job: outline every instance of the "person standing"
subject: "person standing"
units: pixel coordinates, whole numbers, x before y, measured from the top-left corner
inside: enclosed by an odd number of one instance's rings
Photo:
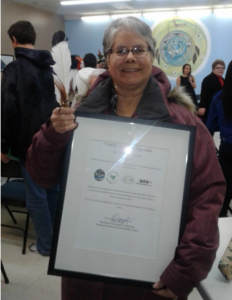
[[[118,117],[143,119],[196,126],[196,137],[191,175],[191,185],[189,193],[188,212],[184,234],[175,252],[173,259],[167,262],[159,279],[150,290],[131,286],[71,278],[62,278],[62,300],[74,300],[78,299],[87,300],[155,300],[167,298],[172,299],[186,299],[191,291],[206,277],[212,266],[219,243],[218,222],[218,216],[223,202],[225,187],[224,178],[213,148],[213,139],[206,128],[195,114],[195,108],[190,98],[179,90],[170,92],[170,82],[164,73],[158,68],[152,66],[156,44],[149,26],[137,18],[131,16],[114,20],[105,31],[103,41],[104,52],[108,66],[108,72],[103,74],[105,78],[101,82],[97,80],[98,84],[86,98],[76,109],[80,112],[90,112],[94,114],[104,114]],[[64,160],[64,152],[71,133],[78,125],[75,121],[74,108],[62,107],[53,111],[50,121],[43,125],[38,133],[34,137],[27,156],[27,169],[31,176],[42,185],[48,186],[52,183],[59,183],[62,176]],[[37,157],[41,158],[42,163],[38,166]],[[78,198],[78,190],[75,194]],[[166,225],[172,226],[172,223]]]
[[[203,118],[202,119],[203,122],[206,126],[210,105],[213,97],[218,91],[222,90],[224,83],[224,78],[222,77],[225,69],[225,64],[223,60],[218,59],[213,62],[212,67],[212,73],[205,77],[202,82],[201,91],[201,98],[199,106],[198,115]]]
[[[227,184],[227,188],[223,206],[219,216],[222,217],[227,217],[229,206],[232,199],[232,84],[232,60],[228,67],[225,79],[223,90],[219,92],[213,97],[207,121],[207,128],[211,131],[220,131],[220,137],[221,141],[219,149],[219,162],[222,168]]]
[[[8,152],[19,159],[26,186],[26,207],[33,222],[38,239],[36,245],[30,245],[30,251],[36,251],[45,256],[49,255],[53,231],[53,226],[58,198],[58,186],[52,187],[45,189],[34,182],[26,170],[25,166],[27,150],[31,143],[33,135],[39,130],[41,125],[49,119],[53,110],[58,106],[55,95],[52,71],[51,65],[55,64],[49,51],[34,49],[36,37],[36,33],[31,23],[27,21],[18,21],[9,28],[8,33],[14,49],[16,60],[9,64],[3,71],[1,93],[2,121],[1,160],[5,163],[9,162]]]
[[[95,55],[91,53],[86,53],[83,59],[84,65],[84,67],[80,70],[78,71],[76,77],[76,81],[78,96],[82,98],[86,97],[91,86],[94,82],[97,77],[102,73],[106,71],[105,69],[97,68],[97,59]]]
[[[176,81],[177,86],[183,86],[184,88],[184,90],[191,98],[196,107],[198,106],[197,100],[196,99],[196,95],[194,90],[196,87],[196,83],[195,78],[191,73],[191,65],[189,64],[184,64],[182,68],[182,71],[183,75],[178,77]]]

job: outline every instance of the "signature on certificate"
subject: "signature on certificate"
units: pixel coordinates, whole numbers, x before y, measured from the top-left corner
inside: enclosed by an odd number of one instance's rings
[[[133,220],[129,218],[131,217],[126,218],[122,219],[124,218],[121,218],[119,214],[114,214],[116,215],[112,215],[114,216],[110,218],[106,217],[103,218],[107,219],[112,221],[110,222],[114,222],[123,223],[121,224],[126,223],[131,223],[132,221]]]

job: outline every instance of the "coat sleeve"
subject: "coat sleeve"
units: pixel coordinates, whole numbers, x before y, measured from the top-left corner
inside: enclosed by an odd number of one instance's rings
[[[209,95],[210,84],[210,80],[207,76],[203,81],[202,83],[201,90],[201,97],[199,105],[199,108],[207,108],[207,106],[209,101],[209,97],[208,93]]]
[[[207,127],[209,131],[213,132],[220,131],[219,124],[217,109],[215,101],[214,100],[211,104],[208,117],[207,120]]]
[[[14,70],[12,65],[8,65],[3,71],[1,91],[1,125],[2,129],[1,136],[1,153],[7,154],[10,148],[16,143],[19,129],[20,128],[19,117],[18,103],[17,92],[17,76]]]
[[[219,243],[218,216],[221,209],[224,198],[225,190],[225,181],[220,167],[216,157],[215,146],[212,138],[204,126],[200,124],[197,129],[197,131],[192,170],[190,193],[187,221],[186,227],[180,243],[176,249],[175,257],[164,271],[160,278],[167,287],[176,294],[181,297],[186,298],[193,288],[199,285],[200,281],[206,278],[213,264]]]
[[[63,134],[56,132],[49,119],[48,123],[43,124],[38,132],[33,136],[32,143],[28,150],[27,155],[26,164],[26,168],[33,180],[43,187],[46,188],[52,187],[60,182],[61,180],[64,162],[66,146],[68,142],[71,132],[67,132]]]

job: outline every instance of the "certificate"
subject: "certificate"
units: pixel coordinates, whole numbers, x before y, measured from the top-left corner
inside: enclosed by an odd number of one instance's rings
[[[74,133],[67,148],[64,177],[62,184],[48,273],[50,274],[95,280],[151,287],[152,283],[156,282],[165,268],[174,257],[175,249],[184,231],[188,202],[188,193],[189,189],[195,137],[195,127],[152,121],[84,113],[77,113],[78,128]]]

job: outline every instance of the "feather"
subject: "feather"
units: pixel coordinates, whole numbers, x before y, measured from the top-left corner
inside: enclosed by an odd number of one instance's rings
[[[57,100],[60,104],[60,105],[69,106],[69,101],[73,98],[75,88],[73,85],[72,76],[72,72],[70,72],[71,62],[71,55],[68,47],[68,43],[66,41],[59,43],[55,46],[52,48],[51,52],[53,59],[56,63],[52,66],[54,74],[53,73],[55,87],[55,91]]]

